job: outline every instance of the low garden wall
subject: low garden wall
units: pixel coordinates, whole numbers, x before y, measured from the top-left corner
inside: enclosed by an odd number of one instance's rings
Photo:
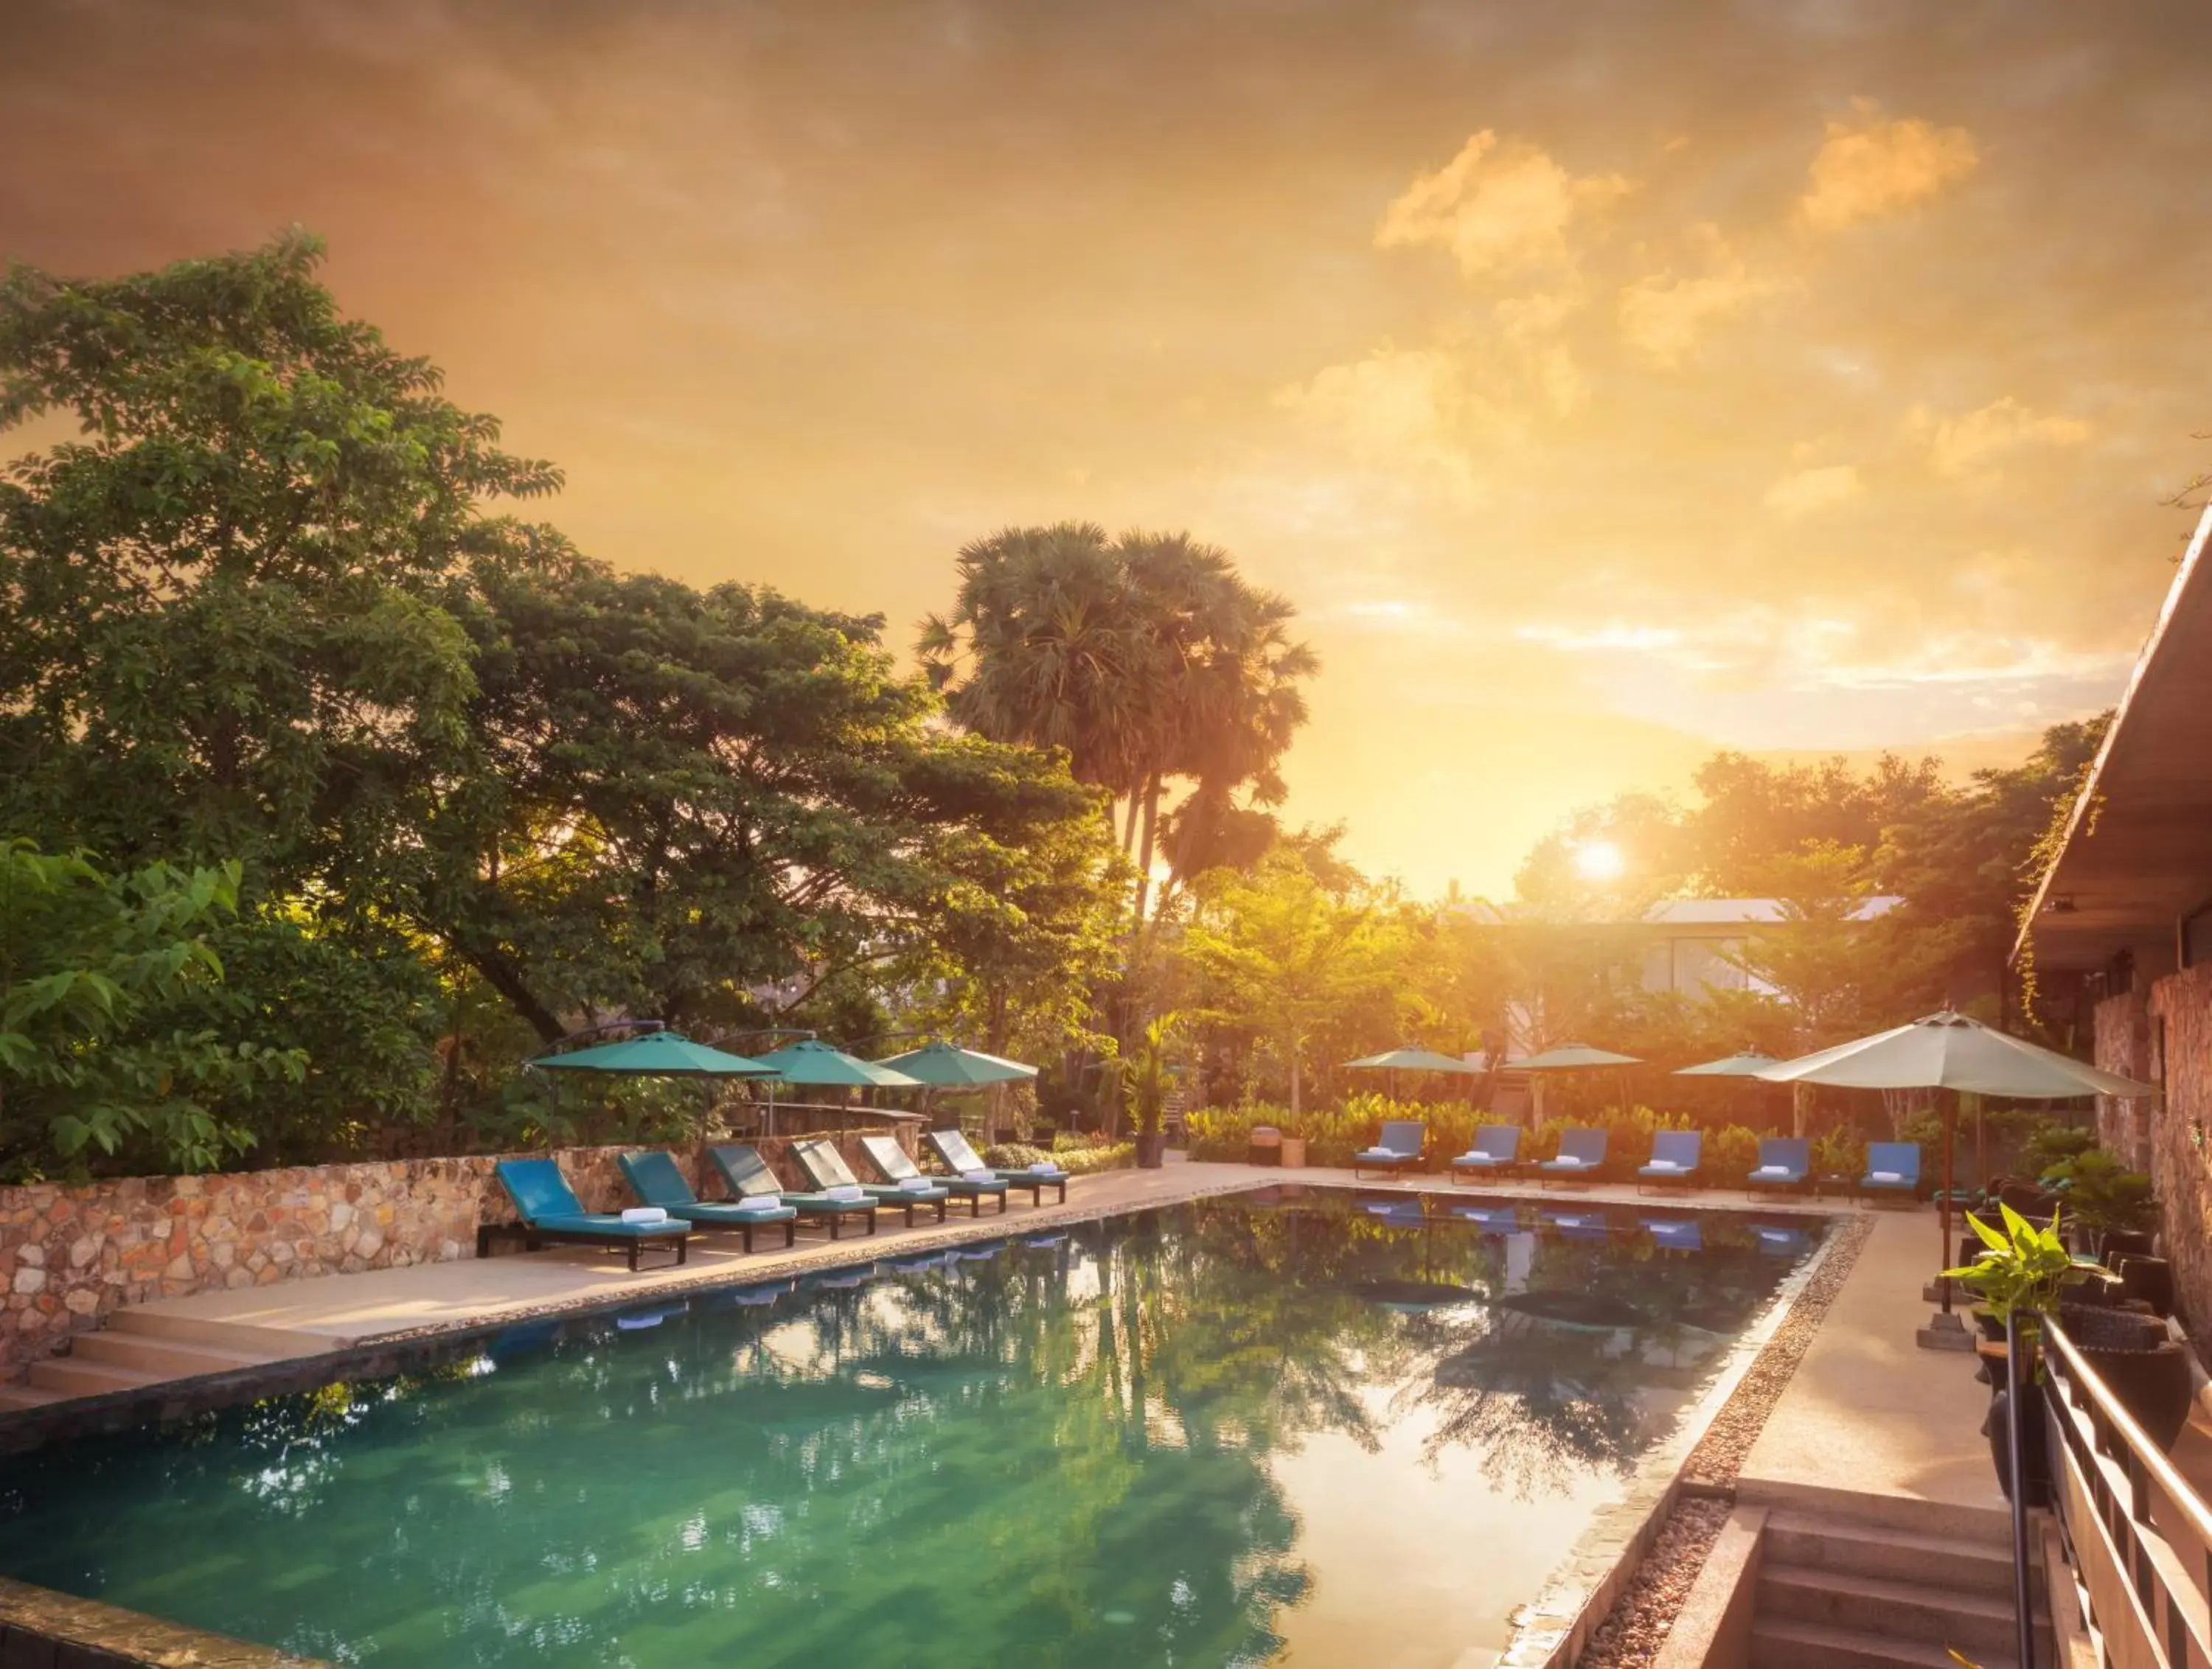
[[[192,1176],[116,1179],[79,1187],[40,1184],[0,1187],[0,1379],[63,1347],[71,1332],[94,1327],[118,1306],[203,1291],[472,1257],[478,1225],[514,1221],[514,1210],[494,1177],[495,1156],[352,1163]],[[587,1210],[615,1210],[633,1204],[616,1159],[635,1145],[562,1150],[553,1155]],[[789,1139],[769,1138],[754,1144],[794,1187],[800,1180],[783,1156]],[[678,1154],[702,1198],[718,1198],[721,1190],[695,1174],[701,1154]]]

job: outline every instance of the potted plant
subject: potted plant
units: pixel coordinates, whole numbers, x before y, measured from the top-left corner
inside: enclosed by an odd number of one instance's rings
[[[2002,1228],[1993,1227],[1971,1211],[1966,1219],[1985,1248],[1974,1262],[1942,1272],[1972,1289],[1981,1301],[1986,1329],[1996,1336],[1978,1347],[1992,1381],[1993,1397],[1984,1428],[2001,1489],[2010,1498],[2009,1396],[1997,1364],[2007,1362],[2008,1350],[2000,1340],[2015,1331],[2026,1357],[2021,1365],[2024,1375],[2034,1372],[2039,1318],[2055,1309],[2064,1289],[2094,1278],[2112,1279],[2109,1274],[2076,1264],[2065,1246],[2057,1217],[2047,1228],[2033,1223],[2009,1205],[2000,1204]],[[2026,1447],[2026,1485],[2030,1505],[2047,1498],[2049,1478],[2042,1445],[2032,1443]],[[2017,1328],[2007,1326],[2017,1317]]]
[[[2102,1149],[2092,1149],[2059,1159],[2042,1174],[2042,1181],[2062,1195],[2070,1216],[2080,1227],[2095,1236],[2100,1257],[2110,1264],[2121,1253],[2147,1255],[2153,1250],[2148,1232],[2152,1222],[2151,1181],[2144,1174],[2127,1169],[2115,1156]]]
[[[1308,1140],[1304,1114],[1295,1118],[1286,1117],[1281,1127],[1281,1138],[1278,1163],[1285,1168],[1302,1168],[1306,1166]]]
[[[1136,1163],[1141,1168],[1159,1168],[1164,1162],[1165,1138],[1162,1125],[1174,1075],[1171,1061],[1182,1025],[1181,1014],[1170,1012],[1155,1017],[1141,1030],[1133,1044],[1115,1057],[1113,1065],[1120,1092],[1135,1131]]]

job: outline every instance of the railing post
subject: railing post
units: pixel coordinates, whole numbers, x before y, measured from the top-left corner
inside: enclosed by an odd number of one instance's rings
[[[2018,1308],[2011,1308],[2007,1316],[2008,1466],[2009,1474],[2018,1662],[2021,1669],[2035,1669],[2029,1559],[2027,1505],[2026,1499],[2026,1425],[2028,1416],[2026,1396],[2031,1381],[2022,1371],[2023,1343]]]

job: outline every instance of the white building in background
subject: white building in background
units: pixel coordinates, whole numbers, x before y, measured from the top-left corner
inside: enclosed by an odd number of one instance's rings
[[[1642,984],[1646,990],[1696,994],[1715,990],[1765,989],[1738,962],[1747,940],[1758,932],[1786,928],[1789,918],[1781,900],[1757,898],[1668,900],[1653,906],[1642,919],[1652,934],[1642,954]],[[1902,896],[1877,895],[1866,899],[1851,914],[1851,919],[1871,922],[1903,904]]]

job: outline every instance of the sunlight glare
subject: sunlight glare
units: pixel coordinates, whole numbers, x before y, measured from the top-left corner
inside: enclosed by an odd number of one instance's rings
[[[1582,842],[1575,848],[1574,861],[1577,871],[1582,878],[1593,882],[1605,882],[1618,879],[1626,871],[1626,858],[1620,847],[1607,840]]]

